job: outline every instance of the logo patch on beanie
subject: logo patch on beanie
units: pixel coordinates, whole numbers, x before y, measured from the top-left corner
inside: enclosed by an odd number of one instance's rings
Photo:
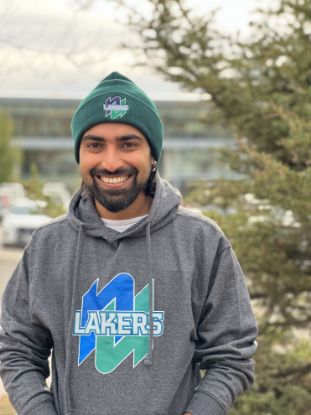
[[[129,108],[129,107],[126,103],[126,98],[121,99],[120,95],[114,97],[108,97],[105,102],[103,106],[103,108],[106,112],[105,113],[105,117],[109,117],[109,118],[114,120],[115,119],[121,118],[128,112]]]

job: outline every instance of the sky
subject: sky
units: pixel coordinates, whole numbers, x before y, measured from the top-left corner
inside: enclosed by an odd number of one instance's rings
[[[128,50],[120,49],[119,45],[126,40],[132,39],[133,35],[122,21],[124,14],[113,0],[47,0],[39,2],[35,0],[0,0],[0,97],[83,98],[98,82],[112,71],[116,70],[125,74],[136,82],[154,99],[191,99],[191,96],[176,85],[165,81],[150,68],[134,66],[137,61],[135,55]],[[188,0],[187,2],[196,13],[206,13],[216,7],[220,10],[216,21],[219,28],[229,34],[239,31],[247,37],[247,26],[252,17],[252,11],[269,0]],[[140,5],[140,11],[144,12],[144,1],[127,0]]]

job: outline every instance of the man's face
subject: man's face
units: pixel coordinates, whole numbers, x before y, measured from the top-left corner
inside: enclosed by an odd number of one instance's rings
[[[95,199],[96,204],[100,214],[105,217],[106,211],[115,213],[131,209],[131,213],[123,218],[141,215],[146,204],[146,197],[144,191],[147,185],[151,171],[151,165],[153,160],[148,142],[142,133],[134,127],[126,124],[116,123],[103,123],[92,127],[85,132],[82,138],[80,148],[80,171],[84,183]]]

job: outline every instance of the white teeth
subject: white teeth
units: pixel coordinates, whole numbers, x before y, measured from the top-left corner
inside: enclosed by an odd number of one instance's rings
[[[102,176],[101,175],[100,180],[106,183],[113,184],[120,183],[124,181],[128,178],[128,176],[112,177],[106,177]]]

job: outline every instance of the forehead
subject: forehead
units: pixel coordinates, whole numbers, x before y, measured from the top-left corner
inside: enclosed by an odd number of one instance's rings
[[[132,135],[137,136],[147,142],[147,141],[143,133],[135,127],[128,124],[118,123],[101,123],[93,126],[84,132],[83,137],[90,135],[106,138],[106,139]]]

